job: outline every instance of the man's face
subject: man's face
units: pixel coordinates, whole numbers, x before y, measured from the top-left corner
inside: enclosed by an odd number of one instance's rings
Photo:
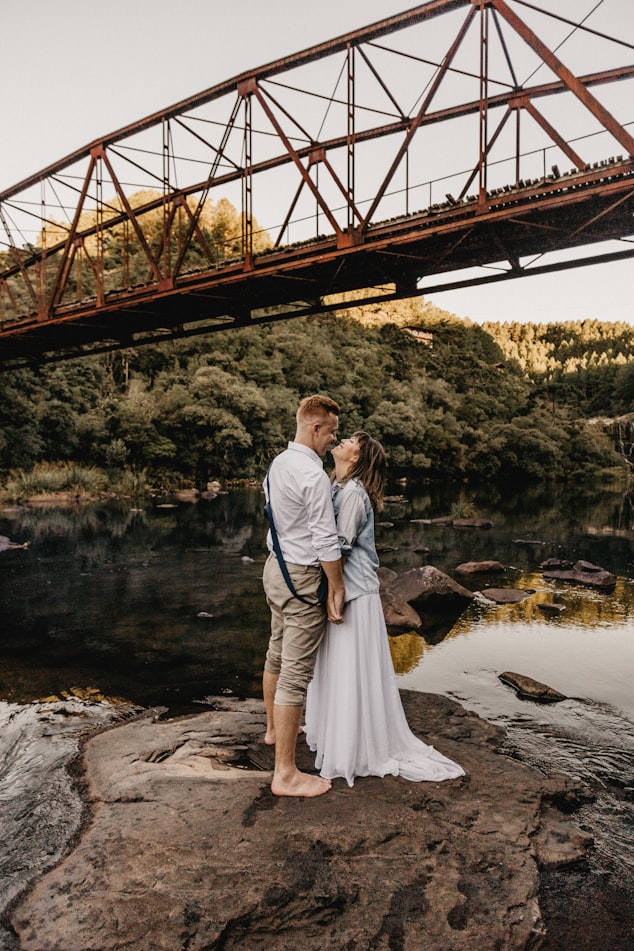
[[[313,447],[315,451],[320,457],[324,456],[329,448],[336,442],[338,425],[338,417],[332,413],[324,417],[318,422],[313,425]]]

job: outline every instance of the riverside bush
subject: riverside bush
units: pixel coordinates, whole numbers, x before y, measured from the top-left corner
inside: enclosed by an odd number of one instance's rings
[[[69,492],[82,496],[96,495],[107,487],[108,481],[105,473],[92,467],[84,467],[71,463],[62,462],[55,464],[37,463],[30,471],[13,471],[4,487],[3,496],[12,501],[19,501],[36,495]]]

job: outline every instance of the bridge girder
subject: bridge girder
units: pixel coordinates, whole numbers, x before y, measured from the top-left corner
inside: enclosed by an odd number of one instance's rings
[[[0,368],[345,307],[336,297],[376,287],[380,300],[422,293],[428,278],[495,264],[496,274],[460,278],[468,284],[605,260],[605,255],[578,256],[576,248],[608,241],[622,242],[609,256],[630,257],[634,186],[634,144],[627,122],[594,93],[634,80],[634,65],[626,63],[580,73],[564,63],[517,10],[534,7],[519,0],[438,0],[234,78],[93,143],[0,194],[0,331]],[[240,230],[230,236],[229,250],[216,240],[214,219],[225,195],[234,195]],[[575,29],[611,51],[634,48],[629,42],[584,24]],[[340,73],[333,93],[321,92],[319,67],[336,60]],[[443,25],[433,35],[442,56],[421,55],[430,25]],[[587,137],[572,129],[571,114],[591,124]],[[528,123],[536,145],[522,151],[523,126]],[[549,24],[571,24],[555,12],[541,11]],[[548,82],[529,83],[537,68],[549,71]],[[414,91],[417,97],[408,110],[401,103]],[[411,67],[416,80],[402,76],[404,63]],[[223,120],[203,111],[220,106]],[[452,143],[450,156],[440,151],[442,141]],[[558,166],[566,161],[573,167],[562,175]],[[420,211],[409,210],[423,196]],[[562,262],[561,252],[576,252]]]

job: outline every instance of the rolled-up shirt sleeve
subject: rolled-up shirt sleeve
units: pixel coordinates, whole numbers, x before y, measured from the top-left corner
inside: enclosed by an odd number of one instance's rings
[[[312,542],[319,561],[336,561],[340,559],[341,553],[333,507],[330,481],[323,470],[318,472],[306,487],[305,502]]]
[[[337,531],[341,553],[345,556],[349,553],[358,535],[359,531],[366,521],[367,517],[363,500],[357,492],[350,491],[342,493],[340,506],[337,518]]]

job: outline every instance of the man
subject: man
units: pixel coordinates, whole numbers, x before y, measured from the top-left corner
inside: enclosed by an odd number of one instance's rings
[[[339,405],[326,396],[317,395],[302,399],[297,410],[295,438],[271,465],[265,485],[281,550],[295,591],[304,601],[291,594],[275,554],[270,531],[267,537],[269,552],[263,575],[263,583],[271,613],[271,633],[263,677],[263,692],[267,718],[266,744],[275,744],[275,766],[271,789],[276,796],[318,796],[330,790],[331,781],[300,771],[296,765],[296,746],[308,684],[312,678],[317,650],[325,632],[327,619],[340,624],[343,618],[344,588],[341,557],[332,502],[330,481],[323,468],[322,458],[336,439]],[[322,569],[329,581],[326,606],[316,604]]]

